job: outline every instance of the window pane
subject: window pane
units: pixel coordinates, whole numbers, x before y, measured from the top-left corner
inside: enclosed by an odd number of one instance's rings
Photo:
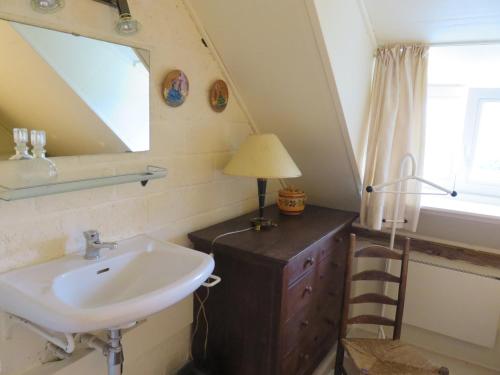
[[[469,210],[472,206],[483,205],[479,211],[485,211],[484,207],[498,205],[496,212],[500,213],[500,68],[500,43],[491,45],[476,45],[431,47],[429,55],[426,137],[425,147],[424,178],[458,191],[458,198],[452,198],[448,196],[422,196],[422,205]],[[460,206],[459,202],[469,202],[470,207]]]
[[[464,91],[461,87],[453,87],[431,86],[429,89],[429,95],[427,105],[424,175],[426,179],[451,188],[454,184],[457,165],[459,158],[458,154],[461,150],[460,145],[462,144],[464,113],[465,113],[464,104],[465,102]]]
[[[473,182],[485,184],[500,184],[500,101],[482,101],[480,105],[480,111],[479,120],[476,126],[477,136],[472,166],[469,177]]]

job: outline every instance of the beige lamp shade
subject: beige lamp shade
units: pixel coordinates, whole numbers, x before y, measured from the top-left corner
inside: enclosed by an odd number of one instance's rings
[[[238,151],[224,169],[224,173],[230,175],[252,177],[267,179],[272,178],[291,178],[301,176],[301,172],[285,148],[276,135],[272,134],[261,134],[257,135],[250,135],[240,147]]]

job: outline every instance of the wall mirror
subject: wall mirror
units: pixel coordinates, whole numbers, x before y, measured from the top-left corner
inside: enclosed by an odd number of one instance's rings
[[[7,160],[14,152],[13,128],[45,130],[47,139],[47,157],[148,151],[150,147],[149,108],[149,52],[145,50],[0,19],[0,160]]]

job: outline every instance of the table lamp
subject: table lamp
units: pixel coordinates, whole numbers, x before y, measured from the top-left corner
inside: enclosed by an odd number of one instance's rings
[[[223,172],[228,175],[251,177],[257,178],[259,206],[259,216],[251,220],[252,224],[257,230],[270,227],[274,225],[270,219],[264,217],[264,210],[267,179],[274,178],[292,178],[301,176],[301,172],[296,165],[283,145],[275,134],[259,134],[257,135],[251,135],[245,140],[236,153],[224,169]]]

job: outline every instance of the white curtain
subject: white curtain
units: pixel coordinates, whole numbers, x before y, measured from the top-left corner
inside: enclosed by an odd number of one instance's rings
[[[418,45],[396,46],[378,49],[376,57],[368,123],[369,133],[368,144],[364,172],[364,187],[391,181],[399,177],[400,162],[405,154],[412,153],[417,163],[417,175],[421,176],[423,164],[424,142],[424,128],[427,80],[428,46]],[[362,198],[361,217],[361,224],[380,231],[383,225],[382,219],[392,219],[395,196],[392,194],[368,193],[364,189]],[[408,223],[398,227],[415,231],[417,226],[420,202],[420,195],[402,195],[399,220],[407,219]],[[414,191],[420,186],[412,186],[407,189]]]

